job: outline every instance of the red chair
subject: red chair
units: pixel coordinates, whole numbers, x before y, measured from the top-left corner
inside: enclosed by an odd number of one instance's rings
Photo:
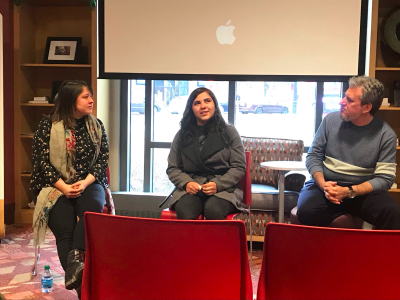
[[[284,224],[268,223],[266,228],[261,271],[258,286],[257,299],[319,299],[400,299],[400,231],[381,231],[329,228]]]
[[[82,285],[82,299],[240,299],[252,299],[252,284],[248,263],[245,227],[242,221],[174,220],[166,220],[116,216],[87,212],[85,216],[86,244],[86,254]]]

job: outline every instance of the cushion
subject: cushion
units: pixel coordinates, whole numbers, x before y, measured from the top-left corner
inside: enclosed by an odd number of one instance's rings
[[[252,199],[251,210],[264,211],[273,211],[277,212],[279,209],[279,191],[275,188],[271,186],[267,185],[257,184],[252,184]],[[300,193],[293,191],[285,191],[284,208],[284,212],[289,213],[297,205],[297,201]]]

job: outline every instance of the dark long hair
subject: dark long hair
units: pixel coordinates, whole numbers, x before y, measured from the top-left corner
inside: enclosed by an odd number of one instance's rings
[[[65,129],[73,129],[76,124],[74,114],[76,106],[76,102],[78,97],[82,92],[84,87],[87,87],[91,94],[93,95],[93,91],[89,84],[84,81],[80,80],[65,80],[61,85],[59,91],[55,100],[55,105],[53,109],[50,114],[52,122],[63,121]]]
[[[230,139],[227,130],[228,125],[223,118],[219,108],[218,102],[213,92],[209,89],[202,87],[196,89],[189,95],[180,125],[181,128],[179,136],[180,138],[182,148],[192,143],[196,135],[196,130],[197,120],[192,108],[192,104],[198,95],[205,92],[211,97],[213,101],[215,106],[215,110],[214,114],[210,119],[204,126],[204,132],[206,135],[212,132],[217,132],[220,136],[226,146],[230,144]]]

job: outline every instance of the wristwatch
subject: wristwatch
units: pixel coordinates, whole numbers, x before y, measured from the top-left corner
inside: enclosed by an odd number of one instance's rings
[[[356,194],[352,187],[352,186],[347,187],[349,188],[349,193],[348,191],[347,197],[351,199],[355,198]]]

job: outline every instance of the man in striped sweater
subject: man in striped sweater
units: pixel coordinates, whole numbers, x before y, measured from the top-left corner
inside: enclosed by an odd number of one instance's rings
[[[300,192],[297,215],[300,222],[305,225],[326,226],[339,216],[346,213],[357,215],[367,222],[374,225],[376,229],[400,229],[400,206],[389,196],[388,191],[394,182],[396,170],[396,135],[392,128],[384,121],[375,115],[382,103],[384,87],[382,83],[371,77],[362,76],[350,78],[349,82],[350,86],[340,103],[341,111],[327,114],[318,130],[307,155],[306,164],[308,171],[312,176],[312,180],[308,181]]]

